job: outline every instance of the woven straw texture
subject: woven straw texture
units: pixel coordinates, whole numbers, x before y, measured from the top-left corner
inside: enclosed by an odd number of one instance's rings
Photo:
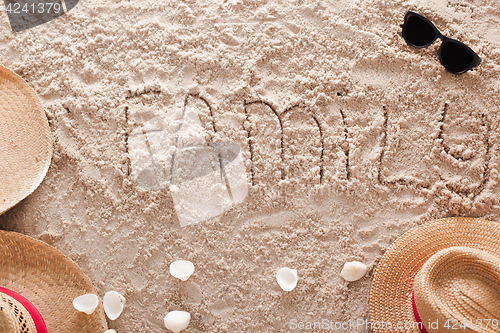
[[[472,218],[457,217],[433,221],[411,229],[392,244],[381,259],[374,276],[370,293],[370,319],[372,323],[390,322],[394,324],[415,322],[412,307],[412,296],[413,282],[417,273],[428,259],[439,251],[448,248],[458,246],[468,247],[488,252],[500,258],[500,224],[480,219]],[[389,329],[385,327],[379,328],[375,325],[373,329],[375,333],[381,332],[392,333],[400,332],[421,333],[417,327],[409,328],[395,328]]]
[[[36,329],[35,324],[28,311],[24,307],[24,306],[15,299],[8,295],[0,293],[0,333],[35,333]]]
[[[0,65],[0,214],[6,211],[33,192],[42,181],[49,167],[52,154],[52,139],[48,122],[40,102],[36,94],[21,77],[4,67]]]
[[[499,325],[478,326],[478,320],[491,319],[500,319],[500,258],[492,255],[490,253],[466,247],[452,247],[438,252],[427,261],[416,275],[413,287],[417,309],[420,316],[431,322],[445,323],[447,319],[454,318],[462,323],[471,325],[469,329],[459,331],[468,333],[477,332],[491,333],[500,331]],[[441,329],[426,328],[428,333],[439,333]]]
[[[73,299],[81,295],[89,293],[98,294],[90,281],[76,264],[56,249],[42,242],[27,236],[12,232],[0,231],[0,286],[14,291],[25,297],[38,308],[45,322],[49,333],[103,333],[108,329],[101,302],[92,316],[77,311],[72,304]]]

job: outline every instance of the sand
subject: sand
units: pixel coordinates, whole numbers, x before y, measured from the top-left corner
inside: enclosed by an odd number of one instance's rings
[[[13,35],[5,12],[0,13],[0,62],[23,77],[37,91],[46,112],[54,139],[54,156],[45,180],[34,193],[0,217],[0,228],[24,233],[51,244],[73,259],[93,281],[101,297],[109,290],[116,290],[128,298],[123,314],[108,326],[121,332],[164,332],[163,318],[170,310],[186,310],[193,316],[187,332],[298,332],[293,323],[368,321],[368,300],[371,278],[384,251],[399,236],[412,227],[443,216],[470,216],[499,221],[499,146],[500,4],[494,0],[470,1],[292,1],[222,0],[171,2],[82,0],[71,12],[51,22]],[[400,33],[405,11],[414,10],[431,19],[444,35],[463,41],[479,54],[483,61],[477,69],[460,76],[447,73],[437,60],[438,42],[421,51],[407,46]],[[181,166],[148,189],[138,185],[138,174],[152,164],[151,175],[170,166],[174,140],[177,149],[218,142],[235,143],[240,149],[237,159],[222,165],[227,173],[225,182],[210,149],[203,154],[211,164],[191,156],[193,171],[176,185],[169,175],[185,175]],[[348,283],[339,276],[343,265],[347,260],[358,260],[368,265],[368,273],[359,281]],[[168,265],[179,258],[193,261],[196,273],[184,283],[169,275]],[[282,292],[274,276],[280,267],[296,268],[300,280],[292,292]],[[139,130],[159,130],[142,136],[151,141],[133,141]],[[192,214],[196,196],[207,206]],[[370,332],[363,326],[337,331]],[[198,124],[189,114],[199,114]],[[189,130],[178,130],[184,121]]]

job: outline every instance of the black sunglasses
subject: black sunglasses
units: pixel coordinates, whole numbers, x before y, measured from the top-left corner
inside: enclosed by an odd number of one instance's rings
[[[418,48],[423,48],[429,46],[437,39],[441,39],[442,43],[439,49],[439,59],[442,65],[450,72],[454,74],[462,74],[479,65],[481,61],[480,57],[470,48],[466,45],[456,40],[443,36],[431,21],[421,15],[411,11],[408,11],[404,19],[404,23],[402,26],[402,35],[408,45]]]

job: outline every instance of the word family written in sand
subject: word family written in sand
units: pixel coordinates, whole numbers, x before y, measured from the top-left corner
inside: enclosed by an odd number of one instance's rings
[[[411,189],[421,196],[441,181],[451,192],[474,198],[479,196],[488,183],[491,151],[490,133],[491,127],[490,120],[483,114],[456,115],[456,108],[447,102],[435,117],[434,123],[428,124],[425,135],[411,132],[404,136],[407,121],[398,119],[394,107],[382,105],[366,105],[372,116],[377,114],[375,107],[379,107],[379,119],[371,119],[368,128],[350,125],[358,117],[369,117],[343,106],[328,102],[324,95],[319,97],[314,106],[295,105],[280,111],[270,103],[258,100],[244,103],[232,113],[219,114],[207,99],[196,94],[187,95],[183,106],[165,112],[157,105],[147,105],[153,97],[160,100],[163,93],[160,89],[132,95],[141,99],[140,103],[127,106],[126,117],[129,128],[126,145],[129,156],[129,174],[140,188],[151,190],[170,189],[181,225],[185,226],[217,216],[243,202],[251,187],[259,187],[270,193],[280,184],[301,184],[308,188],[336,183],[348,183],[356,180],[372,182],[379,185]],[[477,132],[469,136],[463,136],[459,117],[466,117],[478,124]],[[408,156],[402,149],[411,145],[420,147],[415,154]],[[464,181],[456,182],[455,174],[461,174]],[[141,95],[153,95],[142,99]]]

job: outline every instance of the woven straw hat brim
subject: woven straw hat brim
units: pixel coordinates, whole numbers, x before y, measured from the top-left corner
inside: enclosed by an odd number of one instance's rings
[[[40,102],[36,94],[20,76],[0,65],[0,204],[0,214],[6,211],[33,192],[39,185],[43,179],[49,167],[52,155],[52,138],[48,122]]]
[[[494,320],[500,318],[500,258],[487,252],[468,247],[449,247],[438,252],[426,261],[415,277],[413,284],[413,290],[415,302],[419,316],[426,319],[428,323],[441,323],[441,327],[434,327],[432,331],[427,327],[428,332],[446,329],[445,325],[451,318],[459,322],[470,325],[469,330],[461,329],[460,332],[499,333],[498,324],[493,321],[492,325],[478,325],[478,321]],[[447,331],[458,331],[458,326],[455,330],[450,329]]]
[[[48,332],[61,333],[104,333],[107,329],[107,325],[102,304],[102,302],[91,316],[80,312],[72,306],[73,298],[89,293],[98,294],[91,281],[72,260],[67,257],[58,250],[42,242],[27,236],[12,232],[0,231],[0,286],[15,291],[23,296],[36,306],[44,319]]]
[[[415,276],[426,261],[433,255],[443,249],[455,246],[464,246],[482,250],[500,257],[500,224],[482,219],[457,217],[433,221],[411,229],[393,243],[386,252],[379,263],[372,282],[369,304],[370,310],[370,322],[374,325],[373,332],[395,333],[399,332],[414,333],[421,333],[417,327],[410,329],[399,329],[395,327],[391,329],[376,327],[375,323],[389,322],[394,325],[399,322],[404,324],[415,322],[412,306],[411,295]]]
[[[0,311],[0,333],[25,332],[36,332],[36,326],[34,321],[27,309],[18,301],[14,298],[8,295],[0,293],[0,309],[3,311]]]

